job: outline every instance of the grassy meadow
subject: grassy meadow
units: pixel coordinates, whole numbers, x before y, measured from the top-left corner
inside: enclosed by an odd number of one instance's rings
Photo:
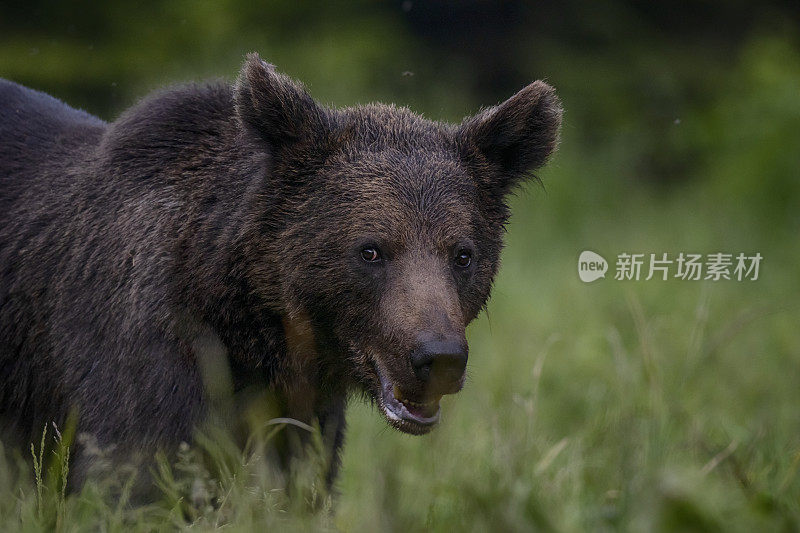
[[[714,21],[643,9],[618,1],[601,11],[588,1],[567,1],[564,14],[551,5],[547,20],[524,8],[505,19],[496,13],[525,2],[442,3],[472,6],[480,13],[446,17],[422,2],[328,4],[267,2],[146,2],[147,7],[31,0],[0,15],[0,75],[46,91],[110,120],[141,95],[168,82],[213,76],[234,77],[244,54],[255,49],[287,73],[305,81],[315,97],[338,106],[381,99],[409,106],[430,118],[454,120],[507,97],[533,78],[544,77],[557,88],[566,108],[561,147],[551,164],[515,196],[503,262],[488,308],[469,329],[468,383],[460,394],[443,399],[442,423],[430,436],[411,437],[389,429],[375,408],[354,399],[348,410],[349,425],[336,497],[321,491],[315,457],[297,474],[292,495],[283,490],[262,454],[277,426],[267,426],[248,454],[234,448],[224,435],[213,434],[182,450],[177,461],[160,460],[154,473],[161,499],[146,505],[131,503],[129,471],[124,470],[73,495],[62,490],[69,449],[52,427],[44,437],[54,450],[9,450],[0,466],[0,531],[462,531],[800,531],[800,35],[781,3],[755,14],[714,1]],[[614,280],[616,256],[622,253],[669,254],[673,259],[680,253],[762,254],[758,281]],[[583,284],[577,273],[578,255],[585,250],[598,252],[610,262],[605,279]],[[471,15],[482,23],[462,26]]]

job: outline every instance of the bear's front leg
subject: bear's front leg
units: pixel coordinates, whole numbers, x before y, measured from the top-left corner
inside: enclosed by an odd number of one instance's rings
[[[208,402],[201,373],[191,353],[178,341],[169,341],[158,335],[152,335],[147,340],[131,339],[125,350],[90,346],[85,360],[94,362],[77,385],[73,404],[77,419],[76,436],[69,481],[72,488],[79,488],[88,477],[124,474],[126,466],[137,478],[137,487],[145,487],[156,452],[165,451],[170,458],[182,442],[191,442],[195,429],[208,413]]]

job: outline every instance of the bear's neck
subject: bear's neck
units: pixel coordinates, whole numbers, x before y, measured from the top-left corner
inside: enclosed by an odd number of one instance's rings
[[[274,374],[275,361],[286,351],[284,329],[281,323],[282,311],[278,274],[270,255],[267,244],[275,239],[275,231],[281,221],[270,220],[270,214],[277,212],[263,192],[270,177],[266,159],[245,151],[244,147],[234,144],[203,177],[202,184],[189,194],[189,206],[186,219],[180,229],[178,289],[182,292],[185,304],[216,330],[228,349],[232,363],[241,365],[243,371],[258,369],[269,377]],[[251,159],[248,165],[242,165],[241,160]]]

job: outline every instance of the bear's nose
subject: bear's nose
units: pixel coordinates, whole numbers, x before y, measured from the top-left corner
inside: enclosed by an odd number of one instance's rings
[[[411,353],[411,363],[415,374],[419,380],[425,383],[428,395],[437,395],[456,393],[461,387],[468,357],[468,351],[465,341],[460,338],[432,338],[427,335],[422,335],[418,348]]]

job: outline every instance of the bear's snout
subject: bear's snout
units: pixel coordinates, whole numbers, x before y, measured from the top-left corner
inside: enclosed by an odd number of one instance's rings
[[[415,376],[422,382],[426,397],[435,397],[458,392],[463,384],[468,355],[468,348],[464,339],[455,336],[441,337],[426,332],[420,335],[418,344],[411,354],[411,363]]]

